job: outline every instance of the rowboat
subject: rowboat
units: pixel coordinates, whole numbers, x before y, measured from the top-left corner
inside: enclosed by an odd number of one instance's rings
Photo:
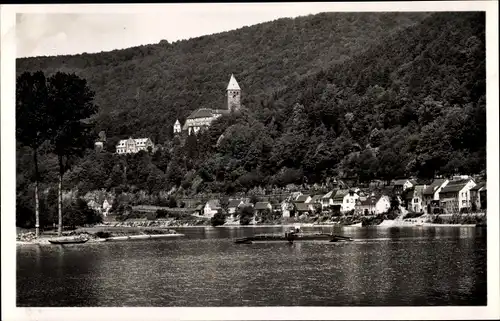
[[[52,244],[58,244],[62,245],[67,244],[80,244],[85,243],[89,240],[87,239],[80,239],[71,238],[67,239],[53,239],[48,241]]]

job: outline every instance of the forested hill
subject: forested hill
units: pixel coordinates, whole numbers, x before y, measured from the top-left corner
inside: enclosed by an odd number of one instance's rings
[[[225,89],[230,75],[234,73],[243,90],[243,104],[252,109],[268,94],[332,64],[345,62],[355,54],[361,52],[370,44],[377,41],[391,33],[414,24],[426,16],[421,13],[323,13],[292,19],[281,19],[236,30],[172,43],[165,41],[155,44],[108,52],[67,56],[26,58],[17,60],[17,72],[42,70],[48,75],[56,71],[73,72],[87,80],[96,94],[96,102],[100,107],[97,130],[105,130],[108,138],[121,138],[131,136],[149,136],[157,143],[162,143],[171,136],[172,126],[178,117],[182,122],[192,110],[202,107],[219,108],[224,106]]]
[[[391,36],[352,59],[297,82],[274,96],[266,107],[259,112],[261,121],[274,130],[274,149],[269,159],[274,161],[275,170],[284,166],[303,170],[306,177],[318,179],[332,173],[366,180],[374,177],[387,178],[416,174],[421,177],[432,177],[437,174],[478,173],[486,167],[485,34],[485,14],[480,12],[468,13],[435,13],[416,26]]]

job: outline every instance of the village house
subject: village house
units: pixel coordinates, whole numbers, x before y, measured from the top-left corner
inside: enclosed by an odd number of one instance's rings
[[[317,209],[317,208],[322,209],[322,199],[323,195],[317,194],[312,197],[310,203],[313,204],[314,208]]]
[[[416,181],[408,179],[400,179],[393,182],[393,190],[396,195],[400,195],[406,190],[416,185]]]
[[[267,210],[272,211],[272,205],[268,202],[257,202],[254,207],[255,212],[256,214],[260,214],[265,211]]]
[[[310,203],[312,199],[310,195],[301,195],[296,198],[295,203]]]
[[[310,214],[314,213],[314,208],[313,204],[309,203],[296,203],[294,204],[296,215],[297,216],[299,216],[303,214]]]
[[[472,179],[462,179],[455,181],[451,181],[443,188],[439,194],[440,198],[440,204],[441,208],[445,210],[449,214],[459,213],[463,209],[467,208],[471,209],[470,189],[476,185]]]
[[[444,186],[445,187],[449,182],[449,179],[435,179],[430,185],[425,188],[422,194],[423,197],[422,206],[427,214],[432,214],[435,208],[439,208],[439,199],[440,201],[439,194]]]
[[[236,80],[233,74],[232,74],[226,90],[227,104],[227,109],[215,109],[201,108],[193,111],[187,118],[182,129],[189,135],[198,133],[201,130],[210,126],[214,120],[226,114],[239,110],[241,106],[241,89]],[[179,126],[180,128],[180,123],[177,119],[174,128],[174,134],[180,133]]]
[[[487,208],[486,207],[486,182],[482,182],[477,184],[477,185],[470,189],[470,195],[471,205],[472,209],[478,210]]]
[[[359,198],[356,202],[355,213],[359,215],[372,215],[381,214],[387,212],[390,208],[390,199],[388,195],[378,194],[373,193],[367,197]]]
[[[336,191],[331,191],[327,193],[321,198],[322,209],[326,209],[330,207],[333,206],[333,196],[335,192]]]
[[[291,210],[292,212],[294,208],[293,203],[292,203],[287,200],[283,200],[280,204],[282,215],[282,217],[287,218],[291,216]]]
[[[108,215],[110,210],[111,210],[112,204],[109,203],[108,200],[105,199],[103,202],[102,207],[102,212],[105,217]]]
[[[130,137],[129,139],[124,140],[120,140],[116,146],[116,153],[119,154],[136,153],[140,151],[147,151],[150,149],[154,149],[154,145],[150,138],[144,138],[134,139]]]
[[[235,214],[238,209],[239,208],[243,206],[244,204],[243,200],[239,199],[232,199],[234,200],[230,200],[228,206],[228,213],[231,214]]]
[[[201,216],[203,215],[205,206],[201,204],[199,205],[197,205],[195,209],[192,211],[194,211],[194,215],[198,215]]]
[[[218,212],[221,208],[219,200],[215,199],[211,200],[209,200],[205,205],[203,210],[204,216],[211,218],[212,217]]]
[[[348,189],[341,189],[343,190],[338,190],[332,200],[333,201],[333,205],[334,210],[339,211],[341,212],[339,213],[345,213],[355,209],[356,203],[356,201],[359,197],[359,195],[352,190]]]
[[[405,204],[407,210],[415,212],[422,212],[424,207],[423,204],[423,193],[427,186],[425,185],[416,185],[406,191],[406,200]]]

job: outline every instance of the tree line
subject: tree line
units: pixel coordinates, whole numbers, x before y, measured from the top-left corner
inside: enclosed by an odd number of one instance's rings
[[[58,235],[62,235],[63,218],[62,205],[63,176],[71,167],[76,158],[81,157],[86,149],[93,143],[92,125],[89,120],[91,116],[97,112],[97,106],[93,103],[94,93],[89,88],[86,81],[73,74],[69,74],[58,72],[47,79],[42,71],[33,73],[26,72],[20,75],[16,82],[16,140],[25,146],[29,146],[32,150],[34,170],[33,180],[35,187],[35,217],[36,237],[39,236],[40,218],[39,187],[40,177],[38,157],[38,151],[44,144],[56,156],[58,168]],[[79,208],[85,209],[80,203]]]

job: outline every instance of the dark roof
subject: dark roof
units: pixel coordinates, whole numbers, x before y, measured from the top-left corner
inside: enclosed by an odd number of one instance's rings
[[[467,183],[461,183],[459,184],[449,184],[443,188],[440,192],[440,194],[448,193],[452,193],[458,192],[463,189],[466,184]]]
[[[471,187],[471,192],[472,190],[477,191],[482,188],[485,187],[486,187],[486,183],[484,182],[480,182],[482,183],[479,183],[475,186],[472,188]]]
[[[314,195],[312,198],[311,203],[320,202],[323,196],[324,195]]]
[[[238,199],[234,199],[236,200],[231,200],[228,205],[228,208],[233,208],[238,207],[241,203],[242,201]]]
[[[428,187],[424,189],[423,194],[424,195],[433,195],[436,190],[440,186],[445,182],[445,179],[435,179]]]
[[[336,192],[334,198],[333,196],[333,201],[343,201],[343,199],[349,192],[349,190],[347,189],[341,189]]]
[[[296,206],[296,210],[300,212],[305,212],[310,210],[310,205],[305,203],[296,203],[295,206]]]
[[[296,200],[297,204],[298,202],[302,202],[302,203],[306,201],[308,197],[311,197],[308,195],[300,195]]]
[[[374,194],[376,195],[371,195],[364,200],[360,200],[359,202],[361,206],[374,206],[379,200],[382,196],[381,194]]]
[[[205,108],[201,108],[192,112],[188,117],[188,119],[204,118],[213,117],[213,111],[210,109]]]
[[[393,185],[395,186],[402,185],[403,185],[408,181],[412,182],[408,179],[398,179],[400,180],[395,180]]]
[[[257,202],[255,205],[254,209],[257,210],[264,210],[269,208],[270,203],[268,202]]]
[[[322,196],[324,197],[321,198],[327,199],[332,198],[332,197],[335,193],[335,191],[331,191],[326,194]]]

